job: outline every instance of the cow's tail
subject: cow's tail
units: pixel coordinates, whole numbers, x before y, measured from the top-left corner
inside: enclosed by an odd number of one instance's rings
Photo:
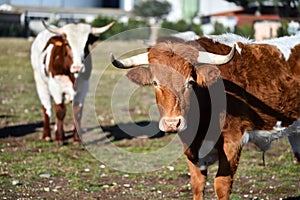
[[[293,137],[300,138],[300,118],[291,125],[285,128],[281,127],[281,122],[277,122],[277,124],[275,125],[273,130],[267,131],[263,130],[251,131],[246,132],[243,137],[243,144],[245,144],[249,142],[254,143],[259,151],[263,151],[263,152],[267,151],[270,147],[272,142],[276,140],[278,140],[285,137]],[[294,153],[300,153],[300,149],[299,145],[292,145],[291,143]],[[295,148],[299,148],[299,149],[295,149]]]

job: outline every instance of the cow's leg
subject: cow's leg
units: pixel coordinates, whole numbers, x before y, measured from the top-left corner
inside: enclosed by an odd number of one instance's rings
[[[81,75],[75,82],[75,86],[76,94],[73,101],[73,110],[74,126],[75,124],[74,131],[74,140],[75,142],[79,142],[81,141],[79,135],[79,134],[81,131],[81,124],[82,112],[85,98],[87,94],[89,87],[89,83],[88,79],[83,78],[86,76],[81,77]]]
[[[55,104],[56,123],[55,128],[55,134],[56,138],[55,138],[58,145],[62,145],[64,140],[64,136],[63,121],[66,114],[66,107],[64,103],[60,103],[62,104]]]
[[[35,78],[37,92],[42,105],[44,120],[44,124],[42,140],[43,139],[47,140],[45,141],[50,141],[51,139],[50,123],[51,113],[51,108],[52,110],[51,103],[51,99],[47,83],[44,82],[38,72],[34,71],[34,80]]]
[[[222,140],[220,143],[218,151],[219,157],[219,166],[218,171],[216,177],[214,181],[215,191],[219,200],[228,200],[230,196],[233,182],[233,179],[237,169],[239,162],[240,155],[242,147],[241,146],[241,140],[237,139],[236,141],[228,140],[227,142],[225,138],[224,143]]]
[[[187,160],[190,171],[191,182],[193,194],[193,200],[203,200],[204,196],[204,190],[206,182],[207,171],[200,171],[188,158]]]
[[[288,137],[289,141],[291,146],[296,159],[297,159],[297,160],[300,164],[300,134],[296,135],[292,135]]]
[[[43,107],[42,106],[44,119],[43,130],[43,134],[42,139],[46,140],[47,141],[51,141],[51,135],[50,122],[50,118],[46,112],[46,109]]]
[[[73,111],[74,127],[74,140],[75,142],[79,142],[81,141],[79,135],[79,134],[81,131],[81,124],[82,110],[82,108],[83,110],[82,105],[74,105],[73,107]]]

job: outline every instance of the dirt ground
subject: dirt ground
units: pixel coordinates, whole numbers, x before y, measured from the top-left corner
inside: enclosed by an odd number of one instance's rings
[[[84,147],[72,144],[72,138],[69,134],[69,144],[62,147],[56,147],[54,143],[47,143],[39,140],[42,123],[8,127],[0,129],[1,164],[0,171],[0,195],[1,199],[105,199],[192,199],[192,193],[189,181],[189,176],[184,157],[171,164],[175,169],[168,167],[154,172],[142,174],[128,174],[112,169],[90,156]],[[288,159],[278,151],[287,147],[287,141],[280,141],[273,144],[271,151],[266,153],[266,166],[262,167],[262,161],[259,157],[260,153],[256,151],[254,146],[249,145],[244,148],[244,152],[233,189],[232,199],[300,199],[300,187],[299,164],[296,164],[289,151]],[[123,146],[140,146],[158,140],[166,140],[170,135],[156,139],[140,138],[124,139],[117,145]],[[216,199],[213,187],[213,177],[217,166],[213,166],[209,174],[206,190],[206,199]],[[285,176],[291,172],[299,176],[293,177]],[[282,166],[288,161],[292,169]],[[48,172],[51,177],[42,177],[46,176]],[[256,153],[249,154],[249,150]]]

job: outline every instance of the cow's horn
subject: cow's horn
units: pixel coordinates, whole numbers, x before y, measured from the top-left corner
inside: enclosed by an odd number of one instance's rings
[[[59,34],[59,35],[63,34],[63,32],[62,28],[55,28],[48,26],[44,20],[42,20],[42,23],[45,28],[50,32],[55,34]]]
[[[111,28],[115,22],[112,22],[107,25],[102,27],[92,27],[92,34],[97,35],[99,35],[104,32]]]
[[[214,64],[218,65],[225,64],[230,61],[233,57],[235,53],[236,48],[235,43],[231,50],[227,55],[220,55],[207,52],[199,51],[197,60],[199,63]]]
[[[144,53],[142,53],[125,59],[119,60],[115,58],[113,54],[111,54],[111,61],[114,66],[118,68],[125,69],[131,68],[135,66],[141,65],[145,65],[149,64],[148,59],[148,52]]]

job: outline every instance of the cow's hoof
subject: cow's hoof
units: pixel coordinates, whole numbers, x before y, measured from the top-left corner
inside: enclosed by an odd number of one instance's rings
[[[77,146],[81,146],[82,144],[81,140],[74,140],[73,143],[73,145]]]
[[[66,142],[60,140],[56,140],[55,142],[57,147],[62,147],[60,146],[66,145]]]
[[[294,154],[296,159],[299,164],[300,164],[300,153],[296,153]]]
[[[52,141],[51,137],[47,136],[43,138],[46,142],[52,142]]]

